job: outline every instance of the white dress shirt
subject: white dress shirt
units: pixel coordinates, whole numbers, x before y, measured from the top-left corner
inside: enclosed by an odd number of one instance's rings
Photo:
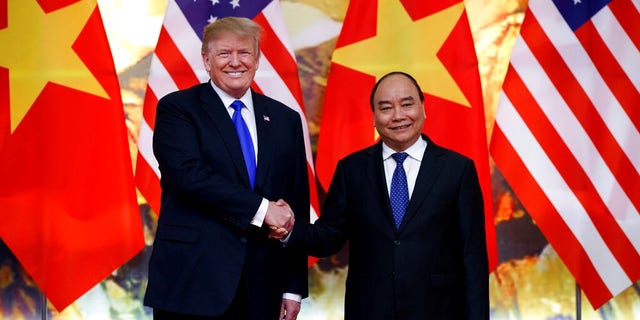
[[[256,168],[258,163],[258,140],[253,103],[251,95],[251,88],[239,99],[235,99],[219,88],[211,81],[211,85],[221,99],[223,103],[227,108],[230,118],[232,117],[235,111],[230,105],[236,100],[241,100],[245,106],[245,107],[241,109],[241,114],[249,130],[254,147],[256,162]],[[250,224],[260,227],[263,225],[269,203],[268,199],[263,198],[261,204],[258,209]],[[301,301],[301,295],[290,293],[284,293],[282,298],[299,302]]]
[[[256,168],[258,164],[258,139],[252,98],[250,89],[239,99],[233,98],[221,89],[219,88],[211,81],[211,85],[221,99],[223,103],[226,107],[230,117],[230,119],[235,111],[230,105],[236,100],[241,100],[245,106],[245,107],[241,109],[241,114],[249,130],[251,137],[253,143],[256,161]],[[268,207],[269,200],[263,198],[262,202],[252,220],[250,223],[256,226],[261,227],[264,221]]]
[[[403,163],[403,167],[405,171],[407,179],[409,198],[410,200],[414,189],[424,153],[428,143],[420,137],[414,144],[407,149],[399,152],[406,152],[408,156]],[[382,153],[386,184],[389,193],[393,174],[396,167],[396,161],[390,156],[396,152],[383,142],[382,147]]]

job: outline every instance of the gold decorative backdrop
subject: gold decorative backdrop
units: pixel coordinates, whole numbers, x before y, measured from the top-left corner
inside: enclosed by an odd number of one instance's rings
[[[500,263],[496,271],[490,275],[490,287],[492,319],[576,319],[576,286],[573,278],[527,214],[500,175],[492,165],[492,177],[495,217]],[[166,0],[98,0],[102,13],[120,80],[128,130],[132,161],[135,161],[138,132],[151,55],[157,39],[166,6]],[[332,116],[322,113],[322,103],[331,56],[348,4],[348,0],[282,0],[284,15],[298,62],[310,135],[314,150],[323,117]],[[512,47],[522,21],[527,0],[467,0],[466,4],[478,57],[485,102],[488,138],[492,131],[496,106]],[[150,310],[143,307],[141,302],[146,282],[146,268],[155,229],[156,217],[139,196],[140,209],[145,225],[146,247],[141,253],[60,314],[47,307],[48,319],[151,319]],[[332,257],[321,260],[309,270],[310,298],[304,300],[299,320],[330,320],[343,318],[344,286],[348,262],[344,251]],[[4,245],[0,243],[0,318],[19,319],[41,319],[41,293]],[[583,319],[640,319],[640,284],[637,283],[595,312],[585,298],[581,299]]]

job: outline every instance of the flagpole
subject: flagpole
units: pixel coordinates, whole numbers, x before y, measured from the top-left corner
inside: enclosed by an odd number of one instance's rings
[[[43,320],[47,320],[48,316],[46,315],[48,314],[47,309],[47,299],[43,291],[41,290],[40,289],[41,297],[41,319]]]
[[[575,288],[576,288],[575,294],[576,296],[576,320],[581,320],[581,290],[580,285],[576,282]]]

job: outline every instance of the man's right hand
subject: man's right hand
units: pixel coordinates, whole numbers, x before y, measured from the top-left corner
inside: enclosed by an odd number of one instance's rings
[[[283,200],[281,199],[275,202],[270,202],[265,216],[264,223],[268,225],[270,229],[269,237],[279,240],[286,236],[292,229],[295,221],[293,212],[289,205]]]

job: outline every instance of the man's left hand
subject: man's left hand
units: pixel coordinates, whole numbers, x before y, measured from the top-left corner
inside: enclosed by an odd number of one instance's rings
[[[287,299],[282,299],[281,307],[280,311],[280,315],[279,319],[288,320],[296,320],[301,307],[301,303],[293,300]]]

